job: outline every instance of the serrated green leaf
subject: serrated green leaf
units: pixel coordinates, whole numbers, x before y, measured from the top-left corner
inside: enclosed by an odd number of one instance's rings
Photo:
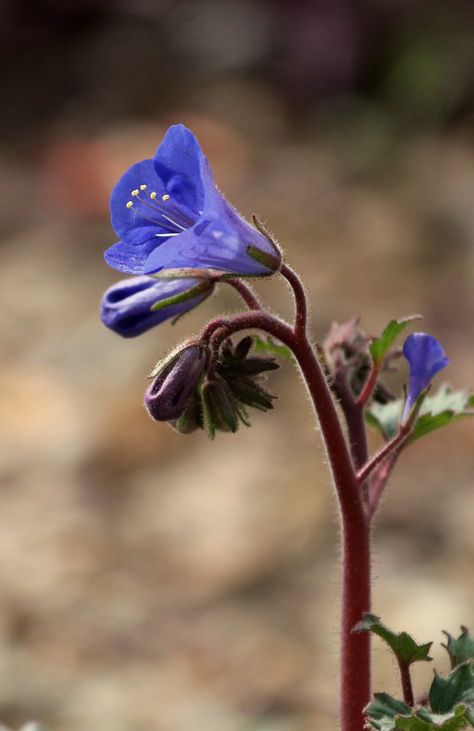
[[[394,698],[388,694],[384,693],[375,693],[373,701],[364,709],[364,713],[373,728],[383,731],[392,731],[395,727],[395,720],[398,715],[407,715],[411,713],[410,707],[405,703]]]
[[[370,353],[375,364],[381,364],[386,354],[393,344],[398,336],[409,324],[418,319],[420,319],[420,315],[412,315],[398,320],[396,319],[391,320],[385,328],[381,336],[373,339],[369,347]]]
[[[255,336],[254,341],[254,350],[258,352],[263,352],[268,353],[289,359],[292,359],[292,351],[287,347],[281,343],[277,343],[270,337],[263,338],[259,336]]]
[[[407,444],[411,443],[423,436],[446,425],[465,417],[474,415],[474,411],[472,408],[474,404],[474,397],[463,391],[453,391],[448,385],[444,384],[437,393],[431,396],[427,396],[421,409],[413,430],[408,439]]]
[[[448,652],[451,662],[452,668],[468,660],[474,660],[474,638],[472,638],[467,628],[462,626],[461,629],[461,633],[457,639],[453,638],[448,632],[443,633],[447,636],[447,642],[444,646]]]
[[[412,432],[405,443],[405,447],[421,437],[446,425],[465,417],[474,415],[474,396],[470,396],[466,391],[454,391],[445,383],[436,393],[425,398]],[[385,440],[389,440],[397,434],[403,408],[403,400],[400,399],[383,404],[373,401],[365,412],[365,418],[368,424],[379,432]]]
[[[474,678],[473,661],[469,661],[459,665],[445,677],[435,674],[429,693],[429,701],[433,712],[438,713],[445,713],[451,711],[456,704],[463,703],[474,707]]]
[[[394,653],[403,665],[408,666],[417,661],[432,661],[428,654],[433,642],[426,643],[422,645],[418,645],[408,633],[404,632],[397,634],[384,625],[376,615],[365,613],[362,621],[354,627],[353,632],[359,632],[368,631],[382,638]]]
[[[416,710],[384,693],[378,693],[374,695],[374,700],[364,711],[368,721],[368,727],[383,731],[459,731],[472,724],[467,708],[464,704],[460,704],[454,709],[448,713],[442,714],[432,713],[427,709],[423,707]]]
[[[425,709],[420,709],[409,717],[398,717],[396,720],[395,729],[399,729],[402,731],[459,731],[468,727],[470,723],[466,713],[466,709],[463,705],[459,705],[454,711],[446,714],[436,714],[430,713]]]

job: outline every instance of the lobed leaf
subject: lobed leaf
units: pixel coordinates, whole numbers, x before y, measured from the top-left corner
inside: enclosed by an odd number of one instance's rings
[[[461,629],[461,633],[457,639],[453,638],[448,632],[443,633],[447,636],[447,641],[446,645],[443,645],[447,650],[450,657],[452,668],[468,660],[474,660],[474,638],[472,638],[467,628],[462,626]]]
[[[463,703],[469,705],[474,709],[474,676],[473,661],[471,660],[459,665],[454,669],[445,677],[439,676],[436,672],[429,693],[429,700],[432,711],[436,713],[445,713],[451,711],[456,704]]]
[[[411,323],[416,320],[421,319],[421,315],[412,315],[398,320],[396,319],[391,320],[385,328],[381,336],[373,339],[369,347],[369,350],[375,364],[380,365],[388,351],[392,346],[399,334]]]
[[[454,391],[445,383],[435,394],[426,396],[413,429],[406,442],[405,446],[430,433],[440,428],[463,418],[474,415],[474,396],[468,394],[465,390]],[[403,408],[403,400],[399,399],[385,404],[372,402],[365,412],[365,418],[367,423],[378,431],[387,442],[397,434]]]
[[[430,712],[427,708],[412,709],[406,704],[397,700],[385,693],[376,693],[374,699],[364,711],[367,718],[367,727],[383,731],[458,731],[472,726],[472,719],[468,708],[463,704],[459,704],[450,712],[441,714]]]
[[[379,617],[372,614],[366,613],[361,621],[354,627],[353,632],[359,632],[368,631],[382,638],[398,658],[399,662],[408,667],[411,664],[418,661],[432,661],[428,654],[433,642],[418,645],[408,633],[404,632],[397,634],[392,631],[381,622]]]

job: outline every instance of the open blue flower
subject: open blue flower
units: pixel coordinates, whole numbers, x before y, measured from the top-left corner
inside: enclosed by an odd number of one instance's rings
[[[134,337],[170,318],[176,317],[195,307],[211,294],[214,288],[214,284],[210,279],[196,278],[162,279],[158,280],[147,276],[139,276],[120,281],[108,289],[104,294],[101,305],[101,319],[105,325],[124,337]]]
[[[132,166],[118,182],[112,193],[110,206],[112,225],[121,240],[105,252],[105,259],[112,268],[131,274],[173,276],[188,276],[197,270],[204,270],[214,276],[225,274],[244,276],[263,276],[272,274],[279,269],[281,262],[280,253],[272,242],[239,216],[216,188],[208,161],[193,133],[182,125],[176,125],[169,128],[153,159],[144,160]]]
[[[409,363],[410,375],[408,392],[402,418],[403,423],[407,419],[416,401],[422,392],[428,387],[436,373],[448,365],[449,361],[440,343],[431,335],[418,332],[408,336],[403,346],[403,354]]]

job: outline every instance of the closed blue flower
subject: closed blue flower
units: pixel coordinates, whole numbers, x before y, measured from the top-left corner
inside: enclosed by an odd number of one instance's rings
[[[420,395],[429,385],[436,374],[448,365],[449,361],[440,343],[432,336],[425,333],[412,333],[405,341],[403,348],[403,354],[409,364],[410,371],[409,386],[402,421],[406,421],[416,401]]]
[[[272,242],[239,216],[216,188],[208,161],[193,133],[182,125],[176,125],[169,128],[153,159],[144,160],[132,166],[119,181],[112,193],[110,206],[112,225],[121,240],[105,252],[105,259],[112,268],[131,274],[151,275],[161,273],[166,276],[189,276],[197,270],[204,270],[212,275],[265,276],[278,270],[281,263],[280,253]]]
[[[214,284],[210,279],[190,278],[168,279],[156,279],[146,276],[139,276],[120,281],[108,289],[104,294],[101,305],[101,319],[105,325],[124,337],[134,337],[170,318],[176,317],[195,307],[211,294],[214,288]]]
[[[145,393],[144,399],[145,407],[152,418],[157,421],[175,421],[183,414],[189,402],[193,397],[193,393],[201,378],[208,363],[208,355],[207,348],[200,344],[196,344],[186,347],[176,353],[157,374]]]

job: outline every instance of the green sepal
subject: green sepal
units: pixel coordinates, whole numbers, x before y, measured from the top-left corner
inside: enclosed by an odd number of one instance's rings
[[[381,336],[377,338],[373,338],[369,347],[369,351],[375,364],[380,366],[388,351],[392,346],[399,334],[410,324],[416,320],[421,319],[421,315],[412,315],[404,318],[391,320],[385,328]]]
[[[278,369],[279,365],[273,358],[249,357],[244,360],[235,362],[233,363],[225,364],[225,370],[229,375],[231,377],[235,375],[254,376],[261,374],[265,372]]]
[[[247,406],[256,408],[262,411],[267,411],[273,409],[273,405],[272,401],[278,397],[271,394],[253,380],[239,377],[231,380],[228,385],[232,393],[237,400]]]
[[[430,661],[433,659],[428,655],[433,642],[418,645],[408,633],[404,632],[397,634],[392,631],[383,624],[377,616],[369,613],[365,613],[362,620],[353,628],[353,632],[359,632],[368,631],[382,638],[394,653],[398,659],[400,663],[407,667],[413,663],[419,661]]]
[[[202,279],[198,284],[191,288],[175,295],[158,301],[151,306],[150,310],[154,312],[178,304],[182,303],[199,296],[213,289],[214,285],[210,279]]]
[[[441,714],[433,713],[424,707],[414,710],[404,703],[393,698],[385,693],[376,693],[372,702],[364,710],[368,723],[368,727],[382,731],[459,731],[472,725],[470,710],[463,704],[458,704],[451,712]]]
[[[454,706],[460,703],[470,706],[471,714],[474,709],[474,676],[473,661],[470,660],[457,666],[445,677],[435,674],[429,693],[429,700],[432,711],[436,713],[446,713],[453,710]]]
[[[457,639],[453,638],[448,632],[444,632],[447,638],[447,642],[443,645],[449,654],[452,668],[454,668],[461,663],[470,660],[474,660],[474,638],[472,638],[467,628],[461,625],[461,633]]]
[[[249,335],[241,339],[237,344],[234,349],[234,356],[238,361],[242,361],[246,359],[252,347],[253,343],[253,337]]]
[[[225,381],[219,378],[205,380],[200,389],[204,426],[207,430],[210,437],[214,439],[216,431],[229,432],[235,433],[239,425],[239,411],[236,407],[235,401]]]
[[[203,418],[199,398],[196,396],[189,401],[180,417],[173,423],[170,422],[175,431],[184,435],[190,434],[203,427]]]
[[[276,255],[272,255],[251,244],[247,245],[247,254],[255,261],[260,264],[261,264],[272,272],[278,271],[281,265],[281,257]]]

